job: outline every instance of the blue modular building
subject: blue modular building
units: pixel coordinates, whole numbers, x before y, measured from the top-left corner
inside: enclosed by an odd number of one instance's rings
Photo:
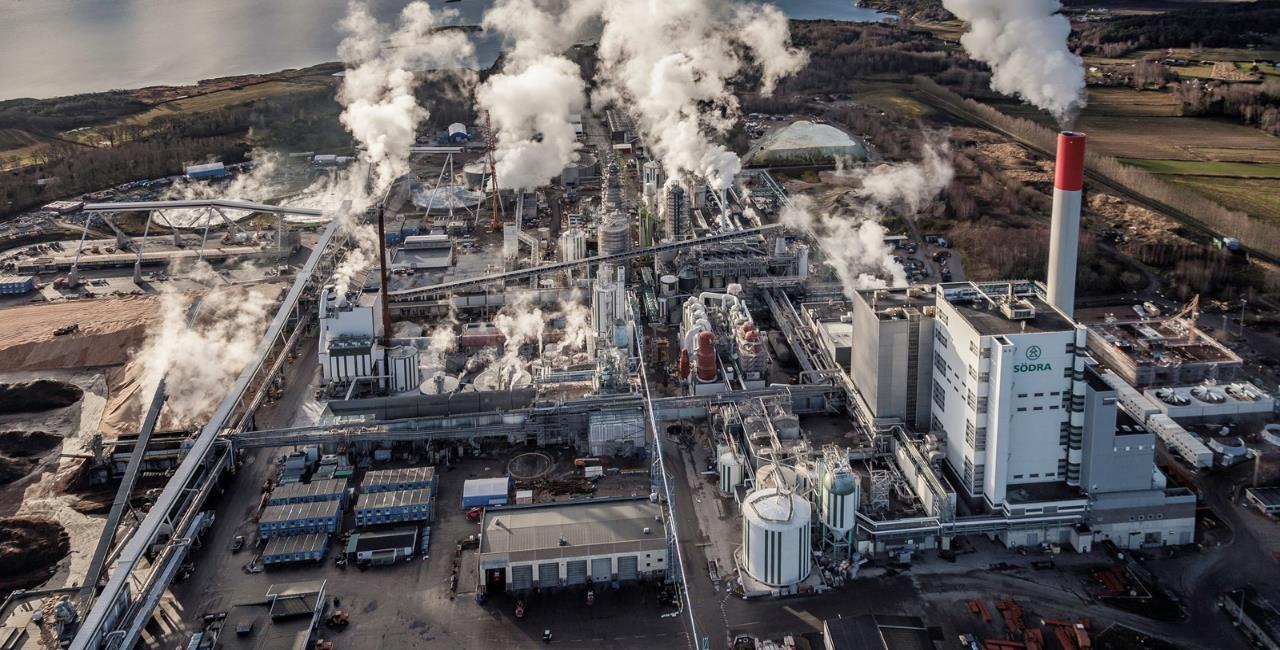
[[[362,494],[358,497],[354,510],[356,526],[364,526],[419,521],[430,521],[432,514],[432,495],[429,489],[424,488],[415,490],[386,491]]]
[[[401,226],[400,231],[400,236],[403,238],[420,235],[421,223],[419,219],[406,219]]]
[[[401,233],[396,231],[387,231],[384,233],[385,243],[388,245],[393,245],[398,244],[401,240]]]
[[[434,493],[435,485],[435,467],[412,467],[405,468],[369,471],[365,474],[362,482],[361,491],[365,493],[427,489]]]
[[[35,287],[35,276],[24,276],[0,275],[0,295],[13,295],[24,294],[33,291]]]
[[[268,506],[263,511],[258,524],[259,536],[264,539],[270,539],[276,537],[320,533],[336,533],[339,527],[341,518],[341,504],[338,500],[324,501]]]
[[[300,503],[335,500],[342,501],[346,491],[348,481],[344,478],[333,478],[322,480],[313,479],[310,483],[293,483],[277,486],[270,494],[267,505],[271,506]]]
[[[463,491],[462,504],[463,508],[498,506],[507,505],[509,492],[509,477],[473,479],[465,481]]]
[[[327,553],[328,535],[323,533],[312,533],[310,534],[276,537],[268,541],[262,554],[262,561],[264,565],[271,566],[302,562],[321,562]]]

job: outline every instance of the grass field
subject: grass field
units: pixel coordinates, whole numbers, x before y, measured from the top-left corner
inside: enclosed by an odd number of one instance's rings
[[[1177,175],[1161,176],[1165,181],[1192,189],[1213,199],[1226,207],[1248,213],[1252,217],[1280,224],[1280,178],[1254,179]]]
[[[1158,160],[1121,158],[1122,162],[1142,168],[1154,173],[1169,175],[1216,176],[1242,178],[1280,178],[1280,164],[1268,163],[1224,162],[1210,161]]]
[[[868,82],[859,82],[852,94],[854,100],[877,108],[894,117],[906,119],[920,119],[933,116],[933,109],[912,97],[911,85],[907,84]]]

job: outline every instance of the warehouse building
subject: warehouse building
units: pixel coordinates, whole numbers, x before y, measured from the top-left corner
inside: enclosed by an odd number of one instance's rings
[[[292,563],[307,562],[320,562],[325,558],[328,540],[328,535],[324,533],[312,533],[310,534],[275,537],[270,539],[266,545],[262,554],[262,563],[267,566],[275,566]]]
[[[414,467],[405,468],[369,471],[364,476],[361,486],[361,491],[366,494],[370,493],[426,489],[434,492],[435,482],[435,467]]]
[[[292,483],[276,487],[271,493],[268,502],[268,506],[325,501],[343,501],[347,486],[347,479],[335,479],[313,480],[309,483]]]
[[[629,581],[658,578],[665,574],[668,554],[665,527],[660,506],[644,498],[618,498],[510,507],[487,511],[483,521],[479,551],[480,589],[493,593],[586,584],[590,582]]]
[[[508,497],[510,488],[509,483],[509,477],[498,477],[466,480],[464,484],[462,502],[462,508],[503,506],[509,504]]]
[[[432,514],[432,493],[427,489],[421,489],[368,493],[358,496],[354,510],[356,526],[366,526],[414,521],[430,521]]]
[[[0,295],[15,295],[24,294],[33,291],[35,287],[35,276],[28,275],[24,276],[4,275],[0,275]]]
[[[374,565],[385,565],[412,558],[417,536],[417,527],[409,527],[385,531],[359,533],[351,536],[347,543],[346,552],[349,560]]]
[[[912,616],[867,614],[858,616],[828,619],[823,622],[824,647],[828,650],[918,650],[931,649],[935,647],[928,628],[922,619]]]
[[[269,506],[264,509],[258,523],[259,535],[263,540],[275,537],[318,533],[336,533],[339,527],[341,516],[341,505],[337,500]]]

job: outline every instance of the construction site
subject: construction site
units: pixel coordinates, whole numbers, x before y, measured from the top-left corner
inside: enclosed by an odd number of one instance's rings
[[[1087,136],[1063,130],[1057,142],[1046,281],[963,278],[962,262],[943,237],[889,234],[874,218],[816,213],[763,166],[694,175],[634,116],[617,104],[567,115],[570,162],[530,183],[486,111],[471,125],[425,123],[386,182],[369,142],[357,151],[370,165],[325,171],[313,194],[276,204],[219,197],[68,205],[83,216],[81,238],[4,253],[19,290],[0,314],[0,559],[0,648],[217,648],[530,647],[540,642],[576,647],[1081,649],[1243,645],[1238,625],[1274,648],[1275,609],[1251,592],[1233,609],[1216,598],[1277,567],[1238,530],[1274,528],[1274,477],[1255,472],[1248,522],[1241,523],[1236,465],[1280,454],[1273,396],[1249,380],[1243,359],[1200,329],[1198,301],[1167,317],[1150,309],[1088,325],[1075,314]],[[876,169],[862,141],[836,127],[784,117],[793,124],[762,140],[758,157],[836,170],[850,206],[864,203]],[[1221,590],[1193,595],[1183,577],[1209,574]],[[1210,550],[1225,545],[1250,558],[1229,569]],[[143,224],[140,238],[114,226],[121,217]]]

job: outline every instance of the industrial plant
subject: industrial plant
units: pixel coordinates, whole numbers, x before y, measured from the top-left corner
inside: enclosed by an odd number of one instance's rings
[[[991,624],[990,597],[1013,635],[988,644],[960,635],[962,648],[1052,648],[1025,624],[1023,605],[966,583],[980,575],[1116,606],[1118,624],[1181,607],[1135,559],[1195,553],[1224,540],[1200,490],[1216,473],[1255,460],[1258,477],[1280,457],[1276,397],[1248,379],[1248,362],[1204,328],[1199,298],[1168,314],[1155,307],[1087,319],[1077,295],[1088,159],[1085,133],[1057,134],[1045,279],[964,277],[946,239],[894,221],[869,185],[881,155],[853,130],[801,115],[758,137],[743,158],[709,141],[695,164],[637,109],[617,100],[605,108],[571,105],[511,147],[513,127],[488,106],[469,125],[446,119],[410,128],[402,151],[360,138],[353,156],[307,154],[303,199],[268,204],[220,197],[84,203],[66,209],[80,216],[81,237],[22,256],[5,273],[3,294],[36,292],[42,275],[76,291],[123,278],[161,296],[124,379],[85,380],[88,407],[125,422],[114,432],[99,426],[60,453],[84,463],[66,483],[96,494],[103,525],[64,567],[75,586],[15,590],[0,613],[0,649],[497,647],[501,646],[811,648],[728,622],[727,606],[822,637],[829,647],[959,647],[918,616],[895,609],[890,580],[917,569],[964,593],[965,615]],[[1222,489],[1269,517],[1278,512],[1277,478]],[[1065,648],[1092,648],[1083,613],[1041,620]],[[846,213],[787,191],[838,173]],[[85,341],[83,367],[104,339],[87,323],[56,328],[48,340]],[[1267,604],[1242,589],[1228,611],[1264,619]],[[221,162],[190,167],[188,182],[215,183],[227,173]],[[843,606],[887,594],[880,613],[843,616]],[[545,175],[538,168],[563,135],[567,154]],[[128,236],[114,222],[139,218],[143,236]],[[1001,577],[1028,564],[1040,574]],[[1041,586],[1034,576],[1067,576]]]

